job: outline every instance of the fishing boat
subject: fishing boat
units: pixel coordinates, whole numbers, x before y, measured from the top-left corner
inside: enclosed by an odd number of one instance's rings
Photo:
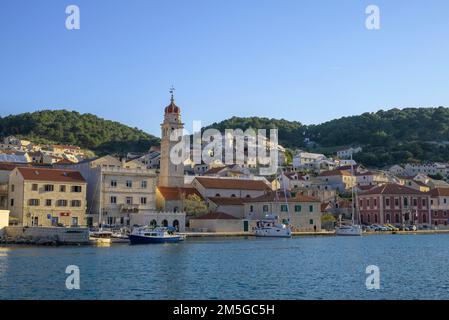
[[[257,221],[256,227],[254,228],[255,236],[258,237],[274,237],[291,238],[291,228],[286,224],[282,223],[277,220],[279,220],[277,216],[269,214],[270,215],[266,215],[265,219]]]
[[[93,231],[89,233],[89,240],[97,244],[102,245],[107,245],[112,243],[112,232],[110,231],[103,230],[99,230],[97,231]]]
[[[185,240],[185,236],[176,233],[176,229],[173,227],[154,227],[145,226],[143,227],[135,228],[129,236],[130,243],[134,245],[135,244],[141,244],[164,243],[174,243]]]

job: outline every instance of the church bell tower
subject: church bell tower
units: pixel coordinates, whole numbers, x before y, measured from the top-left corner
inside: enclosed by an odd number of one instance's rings
[[[170,141],[170,133],[174,130],[179,129],[183,129],[184,125],[181,120],[180,108],[175,104],[174,97],[174,90],[173,86],[170,91],[171,95],[170,104],[164,109],[164,120],[161,126],[161,149],[160,170],[159,181],[158,185],[164,187],[184,187],[184,164],[174,164],[170,159],[170,150],[180,141]]]

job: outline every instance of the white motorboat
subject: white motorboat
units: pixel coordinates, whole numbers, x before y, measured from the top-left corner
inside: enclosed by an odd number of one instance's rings
[[[257,221],[257,225],[254,229],[255,235],[257,237],[277,237],[290,238],[292,233],[290,227],[286,224],[278,222],[278,217],[273,215],[267,215],[265,219]]]
[[[111,231],[100,230],[96,231],[90,232],[89,237],[90,240],[95,243],[99,245],[107,245],[112,243],[112,233]]]

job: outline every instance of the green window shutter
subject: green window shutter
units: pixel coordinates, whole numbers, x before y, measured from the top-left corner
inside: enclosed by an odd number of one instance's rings
[[[309,222],[310,225],[313,225],[314,223],[313,219],[310,219]]]
[[[313,212],[313,205],[310,205],[309,208],[309,212]]]
[[[295,212],[301,212],[301,205],[295,205]]]

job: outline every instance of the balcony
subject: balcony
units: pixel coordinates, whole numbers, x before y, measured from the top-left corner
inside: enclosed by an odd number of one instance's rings
[[[119,207],[121,212],[128,213],[138,213],[140,209],[140,205],[136,204],[120,204],[120,206]]]

